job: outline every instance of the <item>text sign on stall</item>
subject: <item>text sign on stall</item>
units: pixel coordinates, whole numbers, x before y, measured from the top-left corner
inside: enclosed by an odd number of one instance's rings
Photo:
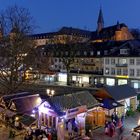
[[[87,111],[87,107],[85,106],[79,106],[81,107],[77,107],[72,109],[68,109],[66,113],[67,119],[73,118],[77,115],[79,114]]]

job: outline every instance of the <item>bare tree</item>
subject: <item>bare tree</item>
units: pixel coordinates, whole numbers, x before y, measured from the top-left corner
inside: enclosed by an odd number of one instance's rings
[[[38,72],[40,78],[40,75],[45,74],[51,74],[52,72],[50,68],[51,66],[52,54],[48,52],[46,52],[46,46],[44,45],[45,46],[41,46],[37,47],[36,51],[37,49],[37,53],[36,57],[37,55],[36,59],[37,57],[36,61],[37,65],[36,69]],[[47,58],[46,56],[47,54]]]
[[[60,56],[62,59],[62,63],[64,64],[67,74],[67,85],[70,85],[71,80],[70,79],[70,72],[74,67],[74,62],[76,55],[77,51],[76,53],[76,44],[66,44],[68,45],[66,50],[65,52],[64,50],[65,54],[63,54]]]
[[[78,45],[77,45],[79,41],[79,38],[75,38],[71,36],[70,37],[68,36],[66,37],[65,35],[65,39],[66,40],[55,43],[55,41],[52,43],[53,45],[50,50],[54,52],[51,54],[54,54],[53,57],[57,57],[57,58],[61,59],[62,64],[60,65],[63,65],[66,71],[67,75],[67,85],[70,85],[71,80],[70,79],[70,72],[74,67],[75,61],[74,63],[75,59],[76,55],[77,55]],[[56,54],[59,53],[59,55]],[[62,42],[64,43],[61,43]]]
[[[34,44],[32,40],[30,39],[29,34],[31,34],[35,26],[33,26],[33,20],[28,10],[26,9],[15,5],[15,6],[10,7],[0,13],[0,41],[0,86],[3,90],[0,91],[4,93],[4,94],[8,94],[16,91],[19,87],[23,83],[26,78],[26,73],[34,64],[34,57],[35,53]]]

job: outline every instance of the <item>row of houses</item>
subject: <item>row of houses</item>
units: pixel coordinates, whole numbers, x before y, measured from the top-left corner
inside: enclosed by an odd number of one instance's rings
[[[120,85],[122,86],[105,87],[98,90],[97,91],[93,90],[83,90],[75,92],[60,94],[54,94],[54,96],[49,96],[45,93],[41,94],[37,93],[23,92],[9,95],[5,95],[1,97],[0,102],[0,119],[10,123],[10,124],[19,129],[30,127],[43,127],[44,129],[53,128],[56,130],[57,135],[58,139],[64,139],[68,136],[67,130],[67,126],[68,122],[77,124],[78,130],[81,135],[85,135],[85,129],[88,122],[92,127],[103,126],[106,120],[106,116],[110,116],[114,111],[118,114],[119,118],[123,113],[124,115],[128,109],[129,111],[130,105],[132,108],[132,110],[136,110],[138,105],[137,94],[134,89],[127,85]]]
[[[140,87],[140,82],[139,78],[140,70],[139,63],[140,59],[139,57],[140,40],[129,40],[125,41],[120,41],[98,42],[88,44],[84,43],[84,44],[80,43],[75,45],[65,45],[59,44],[56,45],[42,46],[43,50],[42,52],[43,56],[42,57],[49,63],[45,63],[45,62],[41,65],[46,65],[46,74],[44,69],[44,75],[43,72],[41,78],[48,82],[49,81],[67,82],[67,72],[66,65],[64,61],[64,60],[71,61],[70,66],[69,64],[70,70],[70,77],[71,81],[80,85],[84,84],[86,86],[95,86],[100,83],[101,84],[109,85],[112,86],[116,85],[129,84],[138,91]],[[71,55],[74,54],[74,56]],[[50,55],[51,52],[51,57]],[[47,70],[48,67],[48,72]]]
[[[140,74],[139,65],[139,47],[140,41],[135,39],[126,24],[117,22],[115,25],[104,27],[104,21],[103,16],[102,9],[100,9],[98,18],[97,23],[97,30],[91,31],[70,27],[63,27],[59,30],[55,32],[47,33],[34,34],[29,36],[32,42],[35,42],[35,49],[37,49],[37,53],[40,54],[39,58],[31,55],[30,58],[36,60],[27,68],[26,72],[23,72],[23,68],[24,64],[21,63],[18,69],[19,81],[22,81],[22,79],[38,78],[38,77],[48,82],[54,82],[52,81],[63,82],[67,82],[67,70],[63,60],[73,60],[70,65],[70,79],[71,83],[75,83],[78,85],[91,86],[95,86],[100,83],[100,84],[113,85],[130,84],[133,88],[139,89],[140,85],[139,80],[139,72]],[[7,60],[12,59],[1,53],[0,59],[5,61],[2,63],[6,63]],[[14,29],[10,32],[14,35],[17,31],[17,29]],[[28,56],[26,53],[22,55]],[[10,66],[5,66],[9,69]],[[38,73],[42,75],[37,76]]]

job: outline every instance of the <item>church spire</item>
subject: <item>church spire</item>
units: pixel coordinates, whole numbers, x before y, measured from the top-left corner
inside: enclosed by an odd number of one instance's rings
[[[117,23],[117,30],[120,30],[120,24],[118,20]]]
[[[97,30],[99,33],[102,29],[103,27],[104,29],[104,21],[103,17],[102,8],[100,8],[98,19],[97,24]]]

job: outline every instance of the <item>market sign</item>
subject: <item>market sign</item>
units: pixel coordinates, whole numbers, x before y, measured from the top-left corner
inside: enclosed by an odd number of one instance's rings
[[[67,119],[73,118],[77,115],[79,114],[87,111],[87,109],[86,105],[78,107],[72,109],[68,109],[66,112],[66,115]]]

